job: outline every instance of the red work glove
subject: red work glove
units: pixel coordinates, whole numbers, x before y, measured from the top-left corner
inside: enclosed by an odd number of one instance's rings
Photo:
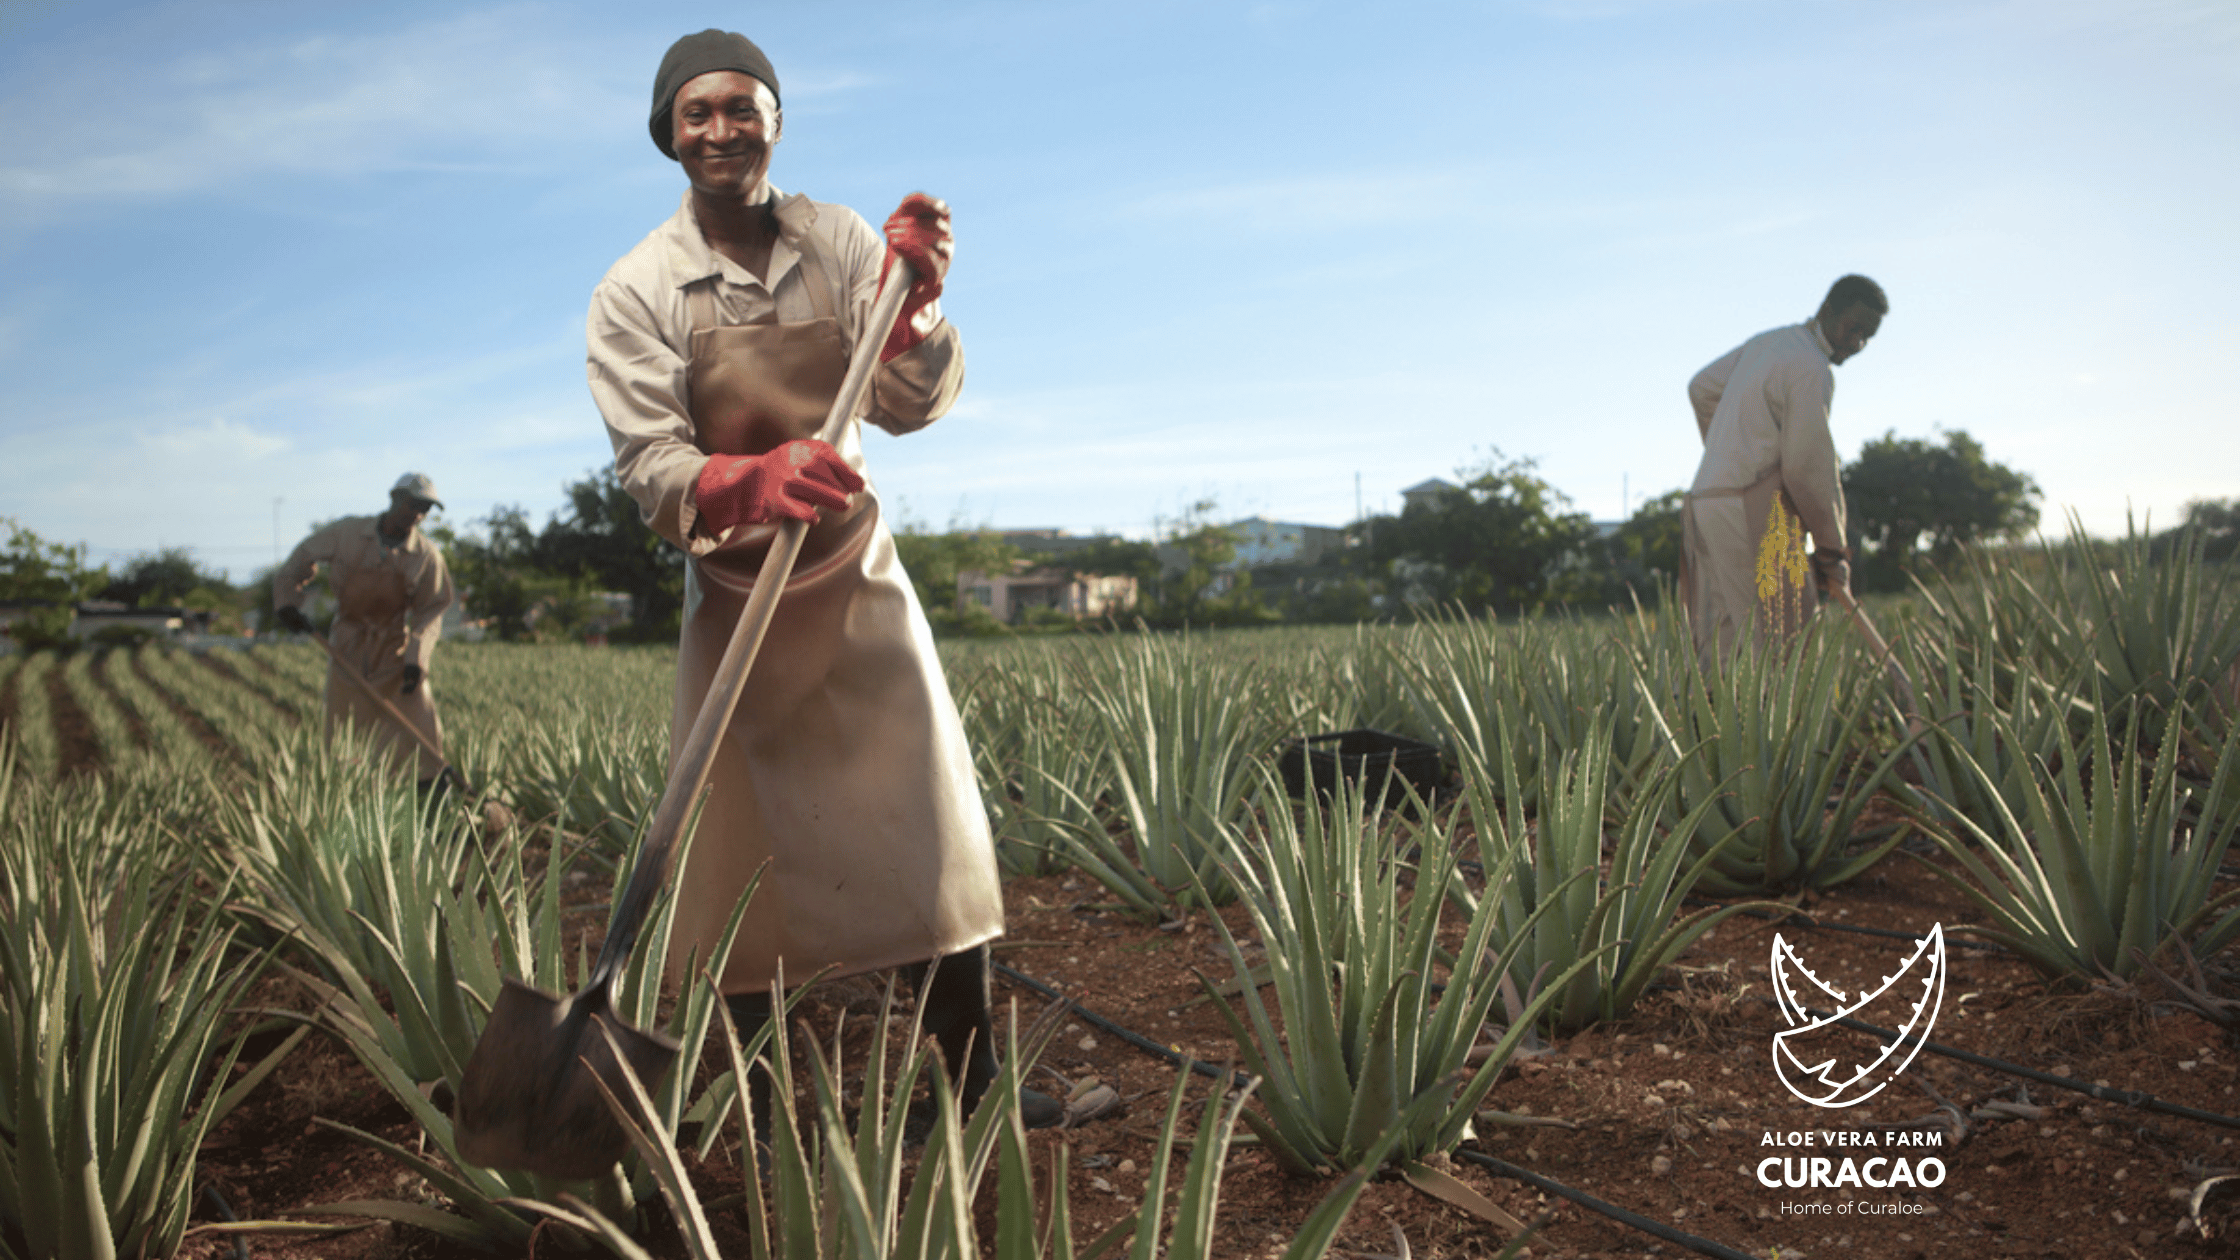
[[[883,283],[896,255],[910,263],[916,277],[880,355],[883,363],[921,343],[925,334],[914,326],[914,316],[941,294],[943,283],[953,252],[954,241],[947,204],[920,192],[908,195],[883,226],[889,249],[880,274]]]
[[[696,482],[697,507],[711,534],[742,524],[763,524],[785,517],[814,523],[818,507],[840,512],[848,506],[849,495],[864,488],[865,483],[831,445],[816,439],[791,441],[758,456],[712,455]]]

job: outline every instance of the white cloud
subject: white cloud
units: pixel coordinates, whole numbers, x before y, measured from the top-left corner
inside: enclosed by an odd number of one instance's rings
[[[596,49],[571,49],[552,38],[537,6],[515,5],[386,29],[299,39],[275,36],[164,56],[161,29],[177,18],[158,9],[125,19],[143,28],[129,34],[160,49],[119,83],[89,86],[78,58],[22,76],[0,102],[0,112],[16,121],[0,135],[0,195],[31,214],[94,199],[159,198],[233,186],[248,177],[273,174],[359,177],[404,169],[523,166],[548,154],[554,144],[609,132],[643,105],[625,97],[611,63],[598,64]],[[101,105],[125,86],[137,100],[127,105]]]
[[[294,445],[288,438],[258,431],[246,424],[215,416],[204,424],[183,426],[142,434],[140,445],[153,454],[175,460],[184,459],[228,465],[253,461],[280,454]]]

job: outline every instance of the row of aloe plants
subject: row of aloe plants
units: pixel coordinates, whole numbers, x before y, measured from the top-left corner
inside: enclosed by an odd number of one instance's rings
[[[1362,1135],[1404,1112],[1425,1116],[1407,1158],[1456,1139],[1477,1100],[1455,1106],[1450,1083],[1417,1063],[1403,1082],[1397,1049],[1382,1061],[1363,1057],[1382,1021],[1414,1016],[1410,1028],[1434,1027],[1447,1018],[1473,1040],[1491,1003],[1485,989],[1468,989],[1431,1007],[1428,966],[1394,968],[1388,960],[1414,961],[1424,918],[1449,897],[1470,907],[1474,954],[1497,964],[1462,970],[1490,975],[1527,995],[1507,1004],[1509,1037],[1543,1012],[1561,1027],[1622,1012],[1639,983],[1708,922],[1676,918],[1676,908],[1690,881],[1723,872],[1747,887],[1832,877],[1861,856],[1842,847],[1849,833],[1816,824],[1809,811],[1753,835],[1747,826],[1764,811],[1708,827],[1770,740],[1793,728],[1836,736],[1832,752],[1818,736],[1805,741],[1826,784],[1886,783],[1891,758],[1930,749],[1983,790],[1977,809],[2005,804],[2017,779],[1978,774],[1968,743],[1949,734],[1952,715],[1939,716],[1926,738],[1907,748],[1894,715],[1877,704],[1874,663],[1840,649],[1831,635],[1785,657],[1746,661],[1717,687],[1688,673],[1689,653],[1668,624],[1622,622],[1609,659],[1622,662],[1633,686],[1605,691],[1612,714],[1589,719],[1584,740],[1572,738],[1575,707],[1593,703],[1592,694],[1544,687],[1538,700],[1513,691],[1546,679],[1527,664],[1465,677],[1460,666],[1480,661],[1469,637],[1486,634],[1485,655],[1501,652],[1505,644],[1482,628],[1457,622],[1389,636],[1285,644],[1281,650],[1239,639],[1217,645],[1218,670],[1177,652],[1173,661],[1212,681],[1204,688],[1162,688],[1154,652],[1175,642],[1144,640],[1072,648],[1042,698],[1050,708],[1072,708],[1087,735],[1062,743],[1076,758],[1120,712],[1158,729],[1140,742],[1144,756],[1125,749],[1105,753],[1110,780],[1093,791],[1074,786],[1047,796],[1050,808],[1026,808],[1028,770],[1041,771],[1019,754],[993,762],[999,769],[1021,773],[991,780],[991,794],[1020,807],[1010,816],[1048,827],[1038,852],[1060,851],[1069,861],[1084,851],[1133,862],[1140,851],[1131,833],[1152,820],[1179,819],[1169,847],[1186,858],[1140,887],[1144,909],[1159,913],[1243,893],[1267,940],[1276,942],[1279,923],[1323,941],[1323,957],[1387,958],[1383,972],[1369,965],[1296,968],[1277,991],[1287,1028],[1316,1026],[1313,1003],[1335,1004],[1326,1022],[1338,1035],[1275,1042],[1267,1019],[1249,1017],[1258,991],[1248,991],[1245,1014],[1236,1015],[1240,1042],[1253,1044],[1268,1075],[1262,1103],[1269,1132],[1282,1134],[1276,1115],[1324,1117],[1317,1125],[1292,1125],[1291,1150],[1301,1164],[1367,1160]],[[1309,809],[1299,823],[1259,776],[1251,749],[1288,723],[1340,724],[1373,712],[1381,720],[1438,736],[1427,716],[1472,697],[1495,720],[1471,742],[1452,740],[1464,764],[1468,819],[1476,834],[1484,881],[1472,889],[1450,845],[1417,839],[1404,891],[1394,854],[1385,847],[1390,824],[1354,806],[1356,893],[1376,889],[1388,913],[1346,920],[1344,930],[1363,934],[1352,945],[1330,945],[1325,932],[1280,914],[1282,871],[1310,848],[1348,830],[1348,809]],[[473,1009],[453,1006],[447,1032],[441,1010],[446,981],[455,1001],[460,990],[442,955],[459,950],[414,913],[439,909],[441,896],[467,895],[485,905],[503,888],[524,890],[532,883],[528,870],[490,861],[475,887],[474,866],[458,851],[460,865],[403,863],[412,878],[444,881],[421,889],[427,900],[348,908],[368,917],[331,930],[327,961],[344,956],[362,984],[392,957],[390,979],[409,988],[434,975],[429,1020],[385,1038],[366,1011],[394,995],[367,987],[354,994],[339,965],[328,979],[327,1024],[344,1035],[370,1029],[356,1041],[399,1067],[383,1076],[427,1104],[436,1078],[425,1062],[406,1068],[406,1058],[474,1021]],[[2121,749],[2140,757],[2135,721],[2114,739],[2103,714],[2115,707],[2056,687],[2050,709],[2062,716],[2047,728],[2073,742],[2056,763],[2041,756],[2021,763],[2033,775],[2065,765],[2074,777],[2089,767],[2107,780],[2074,792],[2075,799],[2109,801],[2128,791],[2144,803],[2171,798],[2170,826],[2141,843],[2103,844],[2103,851],[2164,856],[2208,837],[2192,850],[2195,870],[2213,871],[2230,834],[2234,758],[2229,733],[2210,704],[2170,708],[2160,748],[2180,748],[2189,740],[2216,753],[2208,775],[2179,788],[2179,754],[2153,758],[2153,774],[2119,770]],[[2214,946],[2230,920],[2164,913],[2151,904],[2136,922],[2209,931],[2195,940]],[[2158,881],[2109,868],[2094,871],[2111,888],[2170,887],[2162,902],[2184,909],[2187,880]],[[1924,826],[1975,817],[1960,803],[1926,786],[1917,796]],[[967,711],[979,719],[1010,702],[982,676],[963,680]],[[2005,717],[1973,690],[1963,693],[1966,711],[1992,729],[1992,747],[2016,747],[2013,733],[1998,729]],[[632,1192],[587,1209],[606,1218],[662,1181],[657,1160],[626,1180]],[[2035,696],[2044,691],[2018,661],[1987,667],[1991,686]],[[213,870],[259,870],[263,901],[278,902],[282,863],[242,862],[228,855]],[[2034,826],[2012,828],[2013,853],[2038,853],[2055,810],[2031,815]],[[1608,879],[1581,879],[1582,855],[1609,845],[1615,863]],[[394,855],[398,835],[417,835],[428,820],[416,818],[409,824],[383,823],[391,830],[366,852]],[[1444,635],[1451,649],[1445,675],[1422,667],[1424,641]],[[1750,719],[1773,700],[1793,705],[1797,716],[1778,730]],[[1551,644],[1610,632],[1610,626],[1539,627]],[[1108,671],[1134,683],[1101,700],[1083,697]],[[675,1121],[689,1105],[675,1094],[656,1110],[655,1130]],[[1304,661],[1324,681],[1312,686],[1289,687],[1286,677]],[[488,740],[488,765],[516,764],[503,740]],[[292,816],[280,802],[264,801],[248,813],[267,819]],[[217,829],[233,843],[256,830],[237,819]],[[1721,771],[1721,739],[1735,743],[1741,765]],[[1251,771],[1237,788],[1218,770],[1235,760]],[[213,709],[214,725],[243,720],[242,705]],[[2092,742],[2077,744],[2073,721],[2080,714],[2093,723]],[[2011,870],[1985,872],[1984,887],[2029,868],[2018,856]],[[2089,820],[2081,830],[2093,837],[2133,835]],[[564,869],[572,854],[548,860],[544,896],[552,897],[554,867]],[[1737,870],[1718,863],[1754,846],[1758,856]],[[269,745],[238,741],[253,760],[278,756]],[[1227,706],[1191,704],[1198,690],[1216,691]],[[527,902],[500,900],[499,916],[523,914]],[[1617,667],[1597,665],[1580,673],[1613,679]],[[362,1017],[355,1029],[337,1014],[348,1004]],[[1550,952],[1546,942],[1572,940],[1570,956]],[[720,1102],[713,1091],[699,1097],[703,1116]],[[476,1227],[504,1226],[497,1206]],[[1052,772],[1032,780],[1040,786],[1067,786]],[[1431,813],[1432,827],[1452,827],[1455,816]],[[1622,741],[1613,728],[1630,718],[1633,738]],[[1380,947],[1372,937],[1378,931],[1402,935]],[[2041,879],[2045,887],[2074,885],[2073,878]],[[2062,915],[2039,915],[2072,935]],[[327,764],[304,743],[303,762]],[[1829,711],[1852,714],[1847,721],[1821,721]],[[469,939],[487,939],[487,921],[469,933]],[[1366,977],[1357,988],[1343,981],[1354,970]],[[388,913],[394,932],[379,931],[380,914]],[[1628,758],[1641,746],[1653,750],[1636,762]],[[1333,1124],[1328,1113],[1342,1103],[1344,1114]],[[292,817],[309,818],[314,809],[295,808]],[[397,880],[397,869],[383,869],[383,881]],[[1948,667],[1945,679],[1971,677]],[[1288,1073],[1275,1070],[1279,1060],[1293,1062]],[[1455,960],[1439,959],[1449,970],[1450,989]],[[249,917],[271,921],[270,908]],[[335,892],[347,900],[363,888]],[[446,1184],[447,1194],[474,1194]],[[1968,649],[1990,650],[1978,639]],[[499,1204],[484,1187],[482,1200]],[[530,1185],[532,1196],[551,1191]],[[1855,743],[1839,742],[1855,730]]]

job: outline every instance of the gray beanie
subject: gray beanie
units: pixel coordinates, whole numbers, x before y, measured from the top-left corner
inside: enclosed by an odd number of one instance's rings
[[[703,74],[723,70],[739,71],[767,84],[774,98],[781,98],[777,76],[763,52],[742,34],[710,29],[678,39],[667,51],[658,70],[653,92],[649,129],[656,146],[673,161],[677,158],[673,144],[672,107],[675,95],[687,82]]]

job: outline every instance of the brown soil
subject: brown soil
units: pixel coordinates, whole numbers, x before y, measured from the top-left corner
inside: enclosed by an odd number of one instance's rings
[[[145,720],[123,696],[108,676],[108,671],[118,655],[118,649],[105,649],[95,657],[89,668],[89,676],[124,720],[135,747],[143,749],[150,747],[152,743]]]
[[[2182,1229],[2188,1193],[2206,1177],[2240,1164],[2234,1129],[2100,1101],[1925,1052],[1884,1092],[1848,1111],[1820,1111],[1790,1096],[1773,1073],[1769,1047],[1782,1019],[1766,996],[1772,923],[1736,917],[1699,944],[1629,1018],[1560,1040],[1548,1053],[1512,1064],[1488,1106],[1569,1127],[1480,1126],[1476,1149],[1692,1235],[1756,1257],[2154,1257],[2240,1254]],[[2136,991],[2055,990],[2007,954],[1964,947],[1950,935],[1948,980],[1934,1041],[2082,1081],[2101,1081],[2216,1114],[2240,1114],[2240,1043],[2203,1018]],[[1218,932],[1201,916],[1171,932],[1098,908],[1103,890],[1076,875],[1008,882],[1009,933],[997,960],[1059,988],[1090,1012],[1214,1063],[1235,1057],[1219,1015],[1198,997],[1193,967],[1223,979],[1231,972]],[[321,1202],[424,1194],[417,1176],[311,1120],[326,1115],[411,1145],[412,1125],[338,1046],[316,1034],[207,1146],[201,1170],[242,1217],[285,1215]],[[1073,1081],[1096,1076],[1131,1101],[1125,1112],[1069,1132],[1033,1135],[1040,1155],[1069,1145],[1075,1236],[1084,1243],[1135,1204],[1176,1069],[1074,1014],[1041,1061]],[[1896,853],[1866,876],[1803,907],[1824,926],[1778,928],[1824,981],[1842,988],[1877,983],[1911,948],[1908,942],[1832,929],[1954,930],[1976,914],[1920,860]],[[1826,1150],[1826,1133],[1855,1135],[1931,1117],[1945,1101],[1966,1116],[1995,1101],[2044,1108],[2029,1120],[1981,1116],[1938,1151],[1946,1176],[1935,1189],[1766,1189],[1751,1172],[1767,1156],[1916,1154],[1921,1150]],[[1476,1257],[1497,1254],[1502,1239],[1485,1223],[1395,1180],[1371,1184],[1352,1212],[1333,1255]],[[1274,1256],[1330,1185],[1289,1175],[1247,1140],[1233,1149],[1222,1181],[1220,1255]],[[1680,1256],[1686,1248],[1462,1161],[1451,1172],[1516,1217],[1553,1216],[1530,1246],[1534,1257]],[[337,1240],[254,1239],[258,1257],[462,1255],[426,1233],[382,1226]],[[737,1168],[721,1154],[695,1174],[705,1200],[738,1191]],[[836,986],[809,1022],[863,1006],[869,986]],[[1030,1017],[1045,1001],[1002,980],[996,994]],[[735,1213],[715,1214],[726,1254],[745,1254]],[[210,1236],[190,1241],[187,1255],[218,1258],[227,1250]],[[665,1225],[650,1242],[657,1256],[685,1254]],[[1780,1144],[1792,1134],[1813,1136],[1810,1150]]]
[[[68,687],[60,665],[48,672],[46,684],[50,709],[59,747],[59,775],[67,777],[96,772],[104,765],[107,758],[95,727]]]

